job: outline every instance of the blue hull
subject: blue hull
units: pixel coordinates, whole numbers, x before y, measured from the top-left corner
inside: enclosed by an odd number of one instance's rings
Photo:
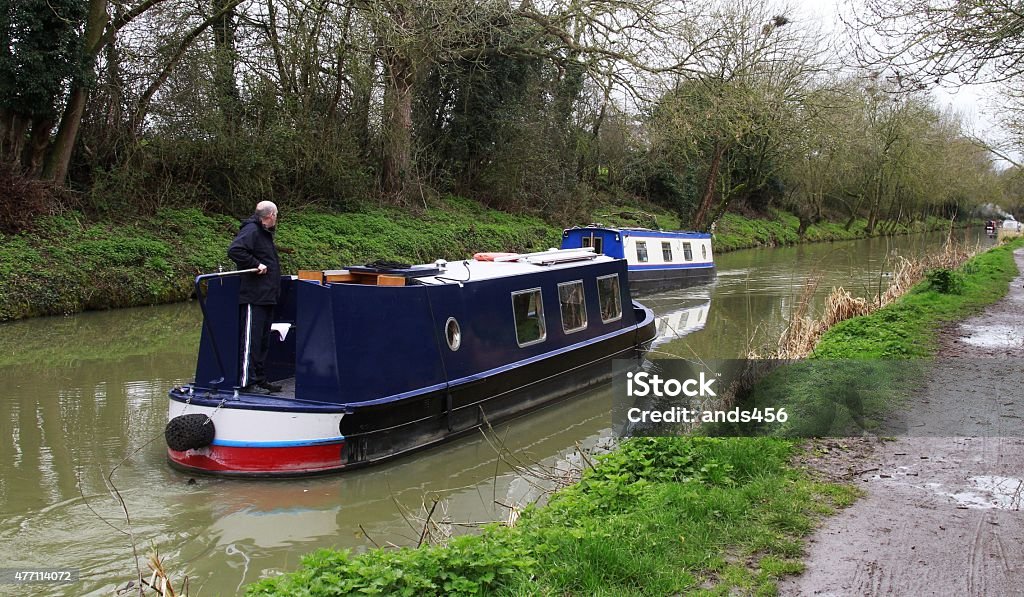
[[[270,396],[239,393],[228,380],[237,377],[237,281],[218,281],[211,285],[195,383],[170,393],[171,402],[219,417],[237,437],[215,438],[211,444],[194,450],[168,451],[173,465],[189,471],[239,476],[288,476],[324,473],[372,464],[435,445],[548,404],[610,379],[614,359],[640,359],[656,334],[654,313],[630,301],[625,262],[601,257],[594,262],[502,276],[451,283],[441,277],[399,288],[360,284],[329,284],[282,278],[283,299],[275,317],[289,325],[287,336],[272,343],[268,369],[270,379],[285,383],[285,393]],[[306,468],[283,455],[281,469],[266,464],[282,453],[279,447],[261,443],[261,437],[241,437],[237,421],[255,413],[285,419],[301,415],[320,422],[332,416],[337,424],[318,438],[302,440],[317,462]],[[539,341],[517,342],[517,325],[513,317],[515,294],[538,292],[530,309],[540,312],[546,328]],[[584,289],[585,325],[563,331],[566,305],[559,297],[567,285]],[[460,321],[461,344],[453,348],[444,338],[449,321]],[[614,295],[600,294],[598,280],[612,278],[623,280]],[[250,452],[266,445],[268,458],[236,453],[240,445]],[[609,296],[621,307],[619,316],[606,317]]]

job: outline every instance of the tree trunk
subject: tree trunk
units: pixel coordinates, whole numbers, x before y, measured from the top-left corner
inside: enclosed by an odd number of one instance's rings
[[[699,208],[691,223],[692,227],[696,230],[704,230],[704,222],[711,207],[714,197],[714,193],[722,160],[725,150],[725,144],[720,142],[715,144],[713,151],[712,159],[705,182],[704,190]]]
[[[384,132],[384,147],[382,181],[384,193],[396,196],[403,194],[412,175],[412,84],[413,80],[411,63],[403,57],[392,55],[388,63],[387,87],[385,91],[386,124]]]
[[[237,54],[235,46],[236,18],[234,7],[237,3],[230,0],[212,0],[212,13],[217,16],[212,25],[214,46],[214,73],[213,80],[215,97],[224,120],[232,129],[239,124],[241,116],[241,97],[235,77],[236,72]]]
[[[810,217],[804,214],[798,215],[799,223],[797,232],[798,236],[802,239],[806,233],[807,230],[812,223]]]
[[[9,137],[13,124],[14,112],[4,107],[0,107],[0,162],[5,162],[9,160]]]
[[[286,94],[294,90],[294,85],[291,77],[285,67],[283,55],[284,51],[279,40],[277,20],[275,5],[275,0],[266,0],[266,6],[268,17],[268,28],[267,32],[279,78],[279,85],[282,91]]]
[[[849,231],[856,219],[857,215],[864,200],[864,196],[861,194],[854,195],[857,199],[856,204],[852,208],[850,212],[850,216],[844,227],[844,230]]]
[[[63,185],[67,175],[73,150],[81,124],[87,97],[87,90],[81,84],[73,84],[53,146],[45,162],[42,178],[52,181],[59,186]]]
[[[0,160],[13,164],[15,168],[19,168],[22,163],[22,152],[25,145],[25,135],[29,127],[29,118],[12,110],[1,110],[0,116]]]
[[[5,160],[13,164],[16,168],[20,168],[22,164],[22,159],[26,136],[30,122],[26,115],[12,111],[9,122],[5,143]]]
[[[58,185],[63,185],[66,178],[73,150],[81,123],[87,97],[87,90],[82,82],[89,77],[83,76],[72,83],[68,99],[52,149],[46,159],[42,178],[50,179]],[[83,65],[88,74],[95,70],[95,59],[108,20],[107,7],[107,0],[89,0],[89,11],[86,24],[83,57]]]
[[[869,210],[866,231],[869,235],[873,233],[877,222],[879,209],[881,205],[883,184],[881,175],[876,182]]]
[[[52,130],[55,123],[51,117],[33,119],[31,134],[28,144],[25,149],[23,162],[26,175],[32,178],[38,178],[41,173]]]

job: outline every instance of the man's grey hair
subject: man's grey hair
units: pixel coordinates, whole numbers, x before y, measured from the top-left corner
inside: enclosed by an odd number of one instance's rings
[[[278,210],[277,206],[273,202],[269,201],[262,201],[257,204],[255,212],[256,215],[261,218],[268,216],[277,212]]]

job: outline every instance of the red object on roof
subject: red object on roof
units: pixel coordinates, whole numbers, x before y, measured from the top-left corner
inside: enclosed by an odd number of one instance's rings
[[[477,261],[494,261],[498,258],[511,257],[519,254],[516,253],[497,252],[482,252],[474,254],[473,259]]]

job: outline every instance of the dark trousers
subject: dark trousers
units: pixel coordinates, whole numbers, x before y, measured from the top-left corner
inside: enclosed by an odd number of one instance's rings
[[[240,308],[241,352],[240,386],[245,386],[265,380],[265,364],[269,349],[271,325],[275,307],[271,305],[264,305],[242,304]]]

